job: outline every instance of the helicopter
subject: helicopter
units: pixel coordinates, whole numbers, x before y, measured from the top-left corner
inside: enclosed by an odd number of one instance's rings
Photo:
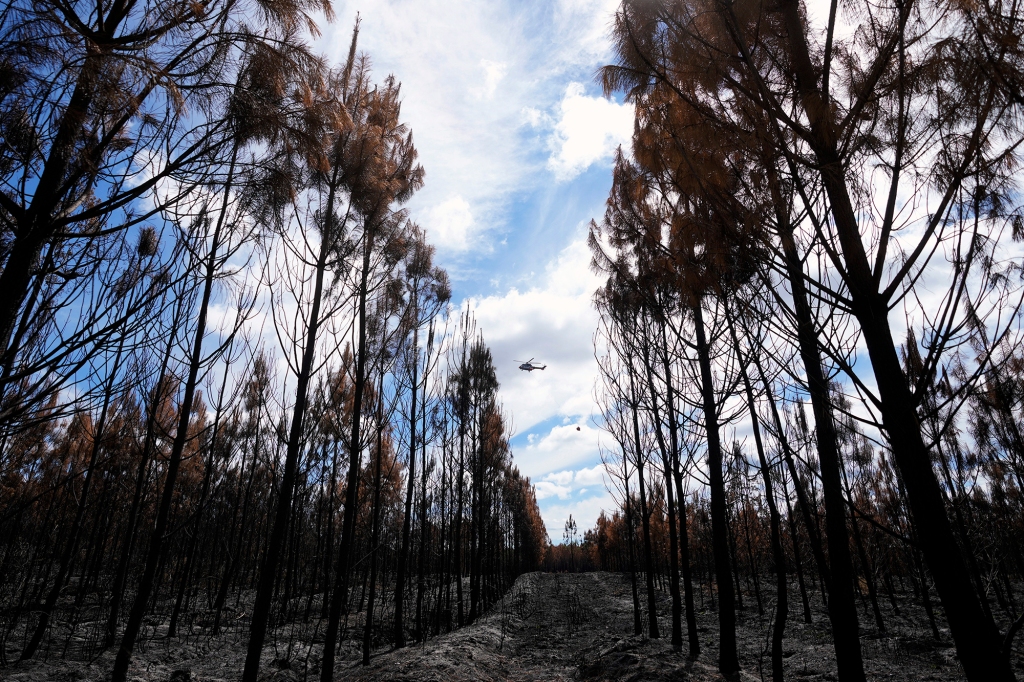
[[[540,365],[534,363],[534,358],[531,358],[530,360],[523,362],[519,365],[519,369],[521,370],[530,372],[534,370],[542,370],[546,369],[546,365]]]

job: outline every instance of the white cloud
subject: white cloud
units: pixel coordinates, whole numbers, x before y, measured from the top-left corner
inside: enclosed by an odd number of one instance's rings
[[[587,469],[581,469],[575,473],[574,482],[578,485],[604,485],[605,470],[603,465],[598,465]]]
[[[523,291],[513,288],[503,295],[496,295],[473,301],[474,314],[493,355],[501,387],[501,399],[514,417],[516,427],[520,432],[529,430],[538,423],[555,415],[567,416],[581,422],[591,415],[594,407],[592,394],[597,368],[593,355],[592,335],[597,325],[597,314],[591,303],[591,297],[601,280],[589,270],[590,253],[585,241],[581,238],[569,244],[538,280],[537,285]],[[531,358],[547,364],[547,370],[526,372],[518,370],[518,364]],[[573,427],[565,427],[567,434],[579,435]]]
[[[565,522],[571,514],[576,522],[581,534],[594,526],[599,515],[602,510],[609,512],[617,508],[614,499],[605,490],[600,494],[582,499],[578,498],[555,502],[542,506],[541,514],[550,539],[555,543],[561,544],[563,532]]]
[[[633,132],[634,108],[629,104],[620,104],[601,97],[586,96],[582,83],[570,83],[559,106],[559,117],[551,140],[552,154],[547,164],[560,180],[570,180],[584,171],[593,164],[611,158],[617,146],[628,145]]]
[[[612,23],[614,13],[620,6],[622,0],[559,0],[556,6],[556,23],[573,29],[574,43],[570,48],[588,54],[605,56],[609,48],[608,36]]]
[[[567,470],[549,474],[544,476],[543,480],[552,482],[558,485],[565,486],[572,482],[574,480],[575,472]]]
[[[543,171],[550,120],[538,115],[531,126],[528,111],[549,112],[556,108],[568,81],[585,79],[611,55],[606,29],[615,4],[610,0],[561,2],[481,3],[474,0],[425,0],[414,3],[395,3],[388,0],[341,1],[334,6],[339,20],[326,27],[317,45],[335,65],[345,59],[351,36],[351,18],[359,11],[362,18],[358,48],[370,55],[378,81],[391,73],[402,83],[403,119],[409,124],[426,173],[426,186],[409,202],[413,218],[426,223],[433,210],[458,195],[474,218],[479,240],[508,223],[507,208],[514,194],[540,186],[546,179]],[[469,255],[452,248],[447,257]]]
[[[600,458],[598,442],[601,432],[597,429],[585,424],[578,425],[571,424],[554,426],[549,432],[523,447],[515,448],[514,453],[516,463],[522,473],[536,480],[540,479],[560,485],[566,485],[575,482],[573,471],[567,470],[581,465],[592,464]],[[580,484],[593,484],[592,476],[588,474]]]
[[[565,486],[559,485],[555,483],[547,481],[538,481],[535,485],[537,499],[542,500],[556,496],[560,499],[568,499],[571,495],[571,489]]]
[[[604,485],[605,470],[603,465],[599,464],[593,467],[576,470],[564,470],[545,474],[540,481],[561,487],[566,487],[570,490],[578,490],[581,494],[587,490],[583,486]]]
[[[522,118],[524,122],[532,128],[538,128],[544,126],[550,125],[551,121],[551,117],[543,111],[533,107],[524,107],[522,111]]]
[[[568,469],[550,473],[534,484],[542,516],[550,538],[556,542],[561,542],[564,525],[570,514],[574,517],[581,532],[593,527],[601,510],[612,511],[616,506],[612,497],[604,486],[604,466],[600,464],[592,467],[575,470]]]
[[[497,62],[486,59],[480,59],[480,67],[484,73],[484,80],[483,87],[478,91],[478,95],[486,99],[492,99],[499,85],[507,73],[509,65],[505,62]]]
[[[458,252],[469,249],[473,240],[476,223],[470,205],[462,196],[456,195],[426,210],[421,220],[431,243],[440,249]]]

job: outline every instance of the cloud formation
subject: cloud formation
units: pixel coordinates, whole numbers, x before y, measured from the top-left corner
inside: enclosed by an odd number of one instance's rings
[[[538,500],[555,495],[562,499],[568,499],[573,493],[584,494],[588,492],[587,488],[595,486],[604,488],[606,475],[603,465],[598,464],[592,467],[575,470],[565,470],[549,473],[536,482]]]
[[[483,88],[480,91],[481,96],[486,99],[493,99],[499,85],[505,76],[508,70],[508,64],[505,62],[497,62],[486,59],[480,59],[480,67],[484,72],[485,76]]]
[[[602,510],[609,512],[615,508],[614,500],[605,487],[605,475],[604,468],[600,463],[592,467],[575,470],[565,470],[549,473],[534,483],[537,497],[540,503],[542,518],[552,541],[559,542],[564,524],[571,513],[582,532],[594,526],[597,518]]]
[[[523,291],[514,288],[505,293],[472,300],[472,304],[479,326],[492,352],[501,386],[501,400],[512,413],[518,432],[528,431],[539,423],[556,415],[573,418],[581,422],[591,415],[593,404],[592,394],[597,368],[593,355],[592,335],[597,325],[597,313],[590,300],[601,280],[589,270],[590,252],[581,236],[562,250],[533,288]],[[521,372],[517,365],[531,358],[548,365],[545,371]]]
[[[565,484],[557,478],[549,478],[558,472],[599,461],[599,438],[602,432],[587,423],[569,423],[551,427],[546,433],[530,434],[526,445],[514,449],[515,461],[523,473],[536,480],[545,480]]]
[[[560,545],[565,521],[572,515],[581,533],[593,527],[602,510],[610,514],[615,507],[615,503],[611,495],[602,489],[600,493],[588,497],[554,501],[541,505],[542,516],[548,535],[552,542]]]
[[[425,210],[421,219],[422,225],[426,230],[429,241],[440,249],[461,252],[471,248],[474,240],[477,225],[469,203],[460,195],[456,195]]]
[[[548,168],[552,170],[558,179],[563,181],[572,179],[595,163],[610,159],[619,145],[628,146],[633,132],[634,108],[631,104],[620,104],[598,96],[586,96],[583,84],[574,82],[566,88],[565,94],[559,106],[559,116],[551,140],[552,154],[548,162]]]
[[[442,235],[436,225],[432,233],[443,258],[471,259],[470,248],[488,248],[487,234],[509,226],[508,208],[513,197],[549,183],[551,170],[547,168],[553,130],[560,137],[558,169],[567,168],[565,178],[586,166],[586,152],[580,147],[594,136],[593,125],[608,127],[609,114],[619,106],[586,96],[566,98],[566,82],[587,80],[610,53],[606,30],[617,2],[609,0],[575,0],[480,3],[475,0],[424,0],[413,3],[396,3],[385,0],[362,0],[358,3],[341,1],[335,5],[338,21],[326,27],[318,45],[336,65],[344,59],[351,37],[351,18],[361,13],[359,48],[371,57],[376,79],[392,74],[402,83],[403,118],[410,126],[427,175],[426,185],[409,203],[413,218],[426,225],[436,220],[436,213],[457,196],[474,220],[463,240],[457,231]],[[586,117],[597,115],[596,123],[586,123]]]

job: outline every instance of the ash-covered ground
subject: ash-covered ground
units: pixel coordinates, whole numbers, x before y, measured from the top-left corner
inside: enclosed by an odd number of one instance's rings
[[[708,607],[697,614],[702,653],[695,661],[687,658],[685,640],[683,652],[673,651],[670,641],[670,597],[660,592],[659,615],[662,638],[655,640],[633,634],[632,600],[628,576],[608,573],[560,574],[531,573],[520,578],[511,593],[477,624],[417,647],[375,655],[370,666],[348,669],[344,678],[365,682],[507,680],[519,681],[580,680],[627,682],[674,680],[716,681],[725,679],[717,672],[717,613]],[[865,628],[862,644],[868,680],[964,680],[947,632],[937,643],[932,636],[923,610],[909,602],[898,617],[890,613],[886,637]],[[812,624],[803,624],[800,610],[787,623],[784,655],[787,680],[837,680],[836,669],[827,616],[823,611],[815,612]],[[742,680],[770,680],[770,606],[762,618],[747,599],[747,610],[740,611],[738,633]]]
[[[670,601],[667,594],[660,595],[659,616],[663,638],[656,640],[634,635],[629,576],[601,572],[577,574],[530,573],[519,578],[512,590],[475,624],[400,650],[376,650],[369,666],[361,666],[359,644],[348,640],[340,650],[335,680],[432,682],[492,680],[529,681],[589,680],[600,681],[723,680],[717,672],[717,614],[708,605],[697,614],[702,653],[695,661],[682,652],[673,651],[670,642]],[[889,610],[886,615],[887,633],[879,635],[862,613],[862,647],[868,680],[963,680],[947,630],[935,641],[922,608],[904,599],[899,616]],[[160,624],[154,624],[155,637],[139,647],[130,676],[146,682],[195,682],[239,679],[245,652],[243,637],[237,634],[215,638],[199,635],[170,639],[160,637]],[[785,669],[787,680],[836,680],[837,674],[826,613],[818,608],[811,624],[803,624],[799,603],[786,626]],[[271,638],[265,651],[261,679],[274,682],[318,681],[320,668],[318,630],[285,625]],[[108,679],[114,656],[112,649],[91,660],[75,661],[51,653],[46,660],[15,663],[0,671],[0,678],[12,682],[82,682]],[[761,617],[747,598],[746,610],[740,611],[738,633],[743,680],[770,680],[770,603]],[[1024,656],[1018,643],[1015,668],[1024,672]]]

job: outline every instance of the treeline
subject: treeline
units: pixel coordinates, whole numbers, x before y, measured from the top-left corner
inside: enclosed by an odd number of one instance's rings
[[[947,626],[964,673],[970,681],[1013,680],[1013,640],[1024,621],[1021,599],[1024,468],[1024,356],[1021,351],[1021,206],[1017,173],[1021,131],[1022,10],[1004,3],[876,2],[832,6],[814,27],[799,0],[764,3],[709,0],[623,1],[612,28],[617,61],[599,72],[606,93],[621,92],[637,109],[631,149],[618,153],[605,218],[590,229],[594,267],[608,278],[595,297],[602,318],[597,341],[605,425],[617,444],[606,461],[619,496],[619,509],[586,535],[581,547],[598,567],[631,572],[636,630],[660,636],[654,592],[665,581],[672,598],[671,643],[697,657],[701,644],[694,617],[695,600],[713,599],[719,616],[719,670],[737,675],[736,613],[746,599],[771,614],[772,679],[783,680],[783,636],[791,611],[809,621],[816,594],[827,606],[840,681],[864,680],[860,635],[867,627],[886,633],[886,609],[897,615],[908,584],[925,610],[936,639]]]
[[[468,312],[451,315],[448,275],[433,263],[433,249],[401,206],[424,182],[411,133],[400,118],[400,85],[392,78],[373,81],[367,56],[357,51],[358,19],[345,63],[332,68],[300,38],[316,31],[315,15],[331,16],[329,3],[103,2],[89,4],[7,3],[0,35],[0,300],[0,665],[40,657],[84,661],[112,651],[114,681],[127,680],[136,648],[156,638],[193,643],[228,635],[248,644],[243,680],[257,680],[265,643],[282,643],[319,663],[321,680],[332,680],[339,642],[358,642],[365,663],[374,647],[405,644],[472,622],[519,574],[539,566],[547,540],[532,487],[514,466],[491,355]]]

